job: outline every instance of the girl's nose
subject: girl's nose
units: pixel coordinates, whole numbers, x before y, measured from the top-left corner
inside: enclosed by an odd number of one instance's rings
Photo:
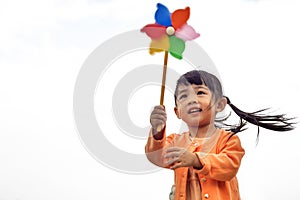
[[[188,103],[189,105],[194,104],[196,104],[198,101],[197,95],[196,94],[192,94],[189,96]]]

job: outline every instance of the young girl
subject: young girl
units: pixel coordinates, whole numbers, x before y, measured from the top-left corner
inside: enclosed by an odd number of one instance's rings
[[[175,99],[175,114],[187,124],[188,131],[181,134],[172,134],[167,137],[165,132],[167,116],[164,106],[156,106],[152,112],[150,118],[150,122],[152,126],[145,150],[148,159],[156,165],[174,170],[175,179],[175,183],[172,189],[175,200],[196,200],[207,199],[218,200],[222,199],[227,200],[240,200],[238,184],[236,176],[245,152],[236,133],[242,131],[247,121],[258,126],[277,131],[286,131],[294,129],[293,123],[283,115],[263,115],[262,113],[266,109],[251,113],[247,113],[240,110],[231,103],[228,97],[223,96],[222,87],[219,80],[213,75],[204,71],[193,70],[181,76],[178,80],[174,95]],[[217,119],[216,115],[224,109],[228,104],[232,109],[241,119],[239,125],[228,126],[221,122],[227,118]]]

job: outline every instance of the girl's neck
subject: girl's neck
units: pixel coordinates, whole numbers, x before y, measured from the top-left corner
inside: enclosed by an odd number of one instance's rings
[[[189,132],[191,137],[196,138],[194,137],[199,138],[205,138],[209,137],[216,131],[216,127],[213,125],[208,125],[210,126],[200,127],[189,127]]]

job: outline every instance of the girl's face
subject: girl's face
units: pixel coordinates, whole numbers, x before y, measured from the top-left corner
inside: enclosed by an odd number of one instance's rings
[[[213,105],[212,94],[206,85],[197,85],[193,84],[187,86],[182,84],[178,86],[177,95],[177,100],[176,98],[177,105],[174,109],[176,114],[178,118],[182,119],[188,126],[193,127],[207,126],[214,122],[216,111],[215,103]]]

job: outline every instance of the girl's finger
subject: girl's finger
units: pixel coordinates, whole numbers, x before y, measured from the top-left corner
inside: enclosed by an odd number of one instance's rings
[[[179,162],[175,164],[170,168],[174,170],[180,167],[182,167],[182,166],[181,162]]]
[[[176,158],[171,159],[166,162],[166,165],[174,165],[172,164],[176,163],[180,162],[179,158],[176,157]]]
[[[166,153],[164,157],[165,158],[170,158],[179,157],[180,155],[180,153],[176,152],[168,152],[170,153]]]
[[[168,119],[166,117],[159,115],[153,115],[152,117],[151,115],[150,121],[156,120],[160,120],[160,121],[164,122]]]
[[[170,147],[166,149],[166,153],[173,152],[178,152],[182,150],[182,148],[176,147]]]
[[[152,112],[155,113],[165,114],[166,112],[164,108],[159,107],[155,107]]]
[[[165,106],[161,105],[158,105],[154,107],[154,109],[158,109],[165,110]]]
[[[167,118],[167,117],[166,113],[160,112],[153,112],[152,111],[151,116],[163,116],[161,117]]]

